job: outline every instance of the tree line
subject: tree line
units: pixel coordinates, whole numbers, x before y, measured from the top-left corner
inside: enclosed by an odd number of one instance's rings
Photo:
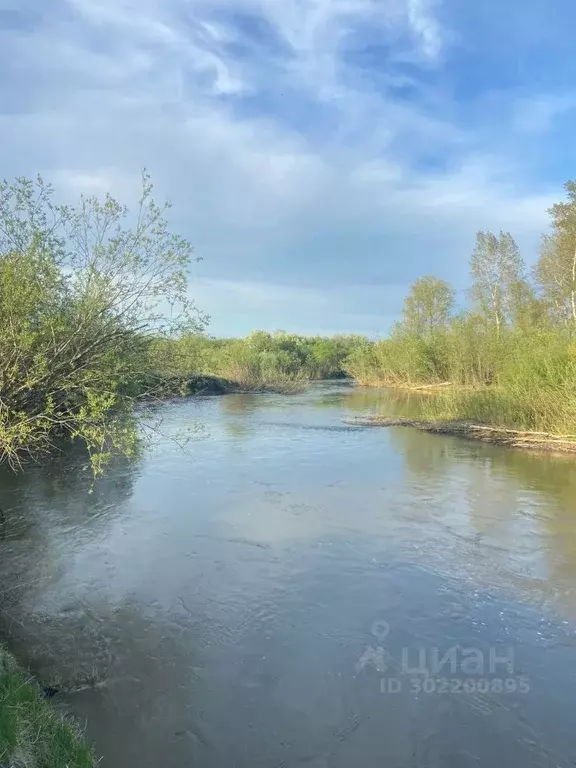
[[[352,352],[368,341],[360,335],[336,335],[332,337],[298,335],[281,330],[271,333],[257,329],[243,338],[212,338],[204,334],[188,333],[176,338],[159,337],[152,342],[149,348],[149,376],[155,377],[163,389],[173,381],[177,387],[180,381],[194,391],[195,381],[193,377],[208,375],[219,377],[236,389],[294,391],[303,383],[319,379],[340,378],[347,376],[345,365]]]
[[[349,359],[346,368],[359,381],[367,384],[415,386],[449,384],[459,389],[443,399],[445,413],[455,417],[477,418],[507,426],[556,431],[574,429],[576,408],[576,181],[565,184],[566,199],[550,208],[550,231],[543,236],[536,264],[528,270],[513,236],[508,232],[478,231],[470,262],[470,284],[466,309],[457,309],[454,289],[445,281],[433,276],[420,277],[412,286],[405,300],[402,318],[395,326],[388,339],[359,348]]]

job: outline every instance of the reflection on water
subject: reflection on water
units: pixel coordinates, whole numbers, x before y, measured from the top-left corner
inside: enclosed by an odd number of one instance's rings
[[[322,407],[332,408],[337,407],[345,408],[351,415],[359,413],[363,414],[370,413],[380,415],[396,415],[409,417],[419,414],[418,407],[421,403],[423,398],[430,396],[416,393],[412,391],[379,389],[342,384],[338,382],[333,382],[330,392],[330,384],[324,394],[318,397],[311,403],[315,408]]]
[[[8,518],[0,534],[0,626],[22,658],[30,660],[41,678],[62,688],[57,700],[87,723],[107,766],[177,766],[269,768],[374,766],[563,766],[573,765],[576,743],[571,717],[575,686],[576,474],[572,460],[537,456],[401,428],[377,429],[345,426],[344,418],[369,411],[410,413],[415,398],[338,383],[322,385],[298,396],[238,395],[173,403],[165,407],[163,428],[167,433],[199,420],[209,433],[183,453],[166,437],[138,464],[117,463],[94,487],[80,457],[70,455],[51,467],[35,467],[24,476],[2,475],[0,503]],[[482,659],[513,653],[499,671],[511,690],[494,690],[495,674],[464,692],[461,669],[450,671],[454,692],[439,692],[434,674],[424,691],[421,676],[403,671],[403,654],[429,659],[455,647],[475,649]],[[519,678],[527,681],[528,693],[517,688]]]

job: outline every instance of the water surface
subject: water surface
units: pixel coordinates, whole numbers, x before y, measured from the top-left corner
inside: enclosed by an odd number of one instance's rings
[[[71,456],[14,478],[3,474],[0,501],[7,514],[0,526],[0,627],[22,659],[27,659],[41,678],[62,690],[55,700],[86,723],[106,767],[301,768],[410,768],[574,766],[576,757],[573,711],[576,697],[576,468],[573,459],[543,457],[402,428],[381,429],[345,426],[343,419],[370,411],[409,412],[410,402],[387,393],[324,383],[299,396],[237,395],[172,403],[163,408],[165,437],[138,463],[117,462],[90,494],[91,480],[81,461]],[[168,436],[199,422],[206,432],[183,452]],[[433,659],[448,652],[458,654],[459,665],[433,669]],[[483,671],[460,663],[471,656],[486,663]],[[491,657],[509,659],[489,670]]]

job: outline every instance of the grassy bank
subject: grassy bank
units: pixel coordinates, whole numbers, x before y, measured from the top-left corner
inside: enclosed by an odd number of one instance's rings
[[[533,432],[562,437],[576,435],[576,348],[564,332],[536,332],[518,337],[511,332],[500,341],[503,352],[499,365],[493,369],[490,383],[463,381],[454,375],[451,382],[416,383],[412,380],[391,383],[387,379],[386,386],[407,390],[423,396],[415,406],[414,416],[424,422],[451,424],[465,423],[502,430],[514,430],[518,432]]]
[[[526,388],[521,392],[516,392],[506,388],[494,387],[483,391],[467,392],[452,392],[435,396],[422,405],[422,413],[425,418],[432,420],[460,420],[507,429],[530,432],[539,432],[562,436],[576,434],[576,392],[572,391],[537,389]]]
[[[58,714],[43,696],[41,690],[31,678],[19,668],[11,655],[0,645],[0,765],[12,768],[94,768],[95,762],[92,751],[87,745],[78,727]]]

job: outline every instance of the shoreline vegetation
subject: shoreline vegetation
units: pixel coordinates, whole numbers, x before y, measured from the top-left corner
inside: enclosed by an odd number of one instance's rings
[[[93,753],[76,723],[60,715],[51,705],[36,682],[19,667],[10,653],[0,644],[0,765],[10,768],[21,766],[32,766],[36,768],[95,768],[96,762]]]
[[[425,422],[464,423],[521,433],[543,433],[556,438],[576,432],[576,181],[565,183],[566,198],[549,209],[550,229],[542,238],[538,258],[529,270],[512,235],[508,232],[478,231],[470,262],[470,279],[466,307],[457,303],[455,290],[446,281],[434,276],[421,277],[414,282],[405,298],[402,318],[394,327],[388,338],[358,347],[346,362],[345,369],[361,384],[392,387],[436,396],[423,399],[416,417]]]

